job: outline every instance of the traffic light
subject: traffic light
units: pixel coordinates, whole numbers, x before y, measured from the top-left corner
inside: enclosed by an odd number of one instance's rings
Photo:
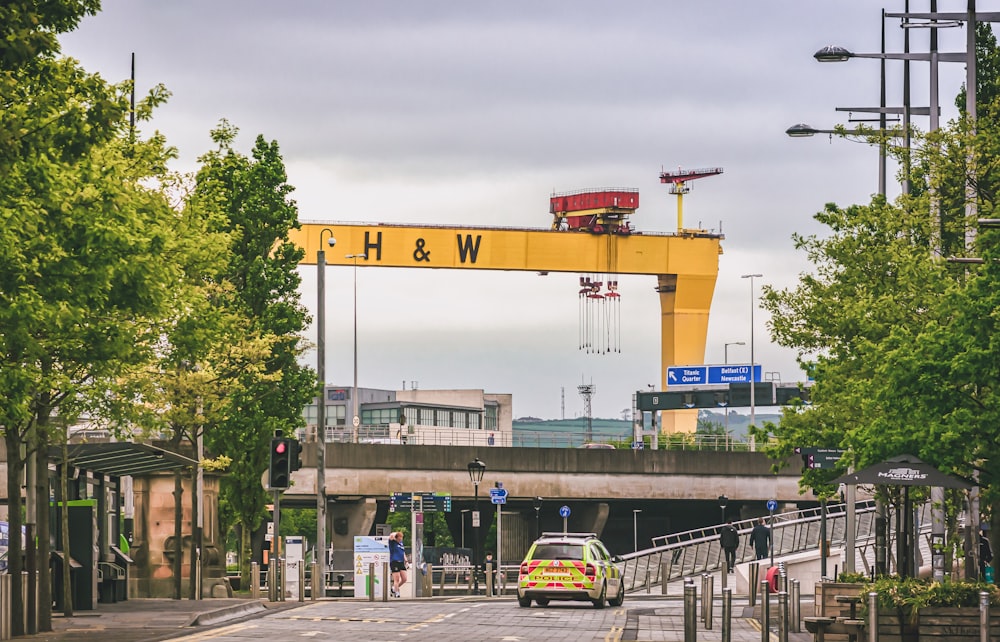
[[[293,472],[302,468],[302,462],[301,455],[302,451],[301,444],[298,440],[290,440],[290,471]]]
[[[766,406],[775,405],[775,384],[772,382],[757,382],[753,384],[754,386],[754,406]],[[735,408],[746,407],[750,407],[750,383],[733,383],[729,385],[730,399],[730,406]]]
[[[273,489],[288,488],[290,483],[292,442],[295,440],[283,437],[276,437],[271,439],[269,467],[269,487]]]
[[[808,386],[796,386],[792,387],[786,386],[778,386],[775,391],[776,401],[777,405],[790,405],[796,399],[800,400],[802,404],[811,405],[810,391]]]

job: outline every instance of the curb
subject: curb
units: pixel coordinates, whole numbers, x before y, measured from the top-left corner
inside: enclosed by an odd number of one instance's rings
[[[201,613],[195,615],[188,625],[189,627],[200,626],[212,626],[229,620],[252,615],[268,610],[263,602],[252,602],[248,603],[235,605]]]

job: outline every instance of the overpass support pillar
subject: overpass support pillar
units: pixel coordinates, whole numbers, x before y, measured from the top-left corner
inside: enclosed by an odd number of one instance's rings
[[[353,503],[336,503],[328,508],[327,514],[332,516],[333,528],[328,530],[331,535],[330,550],[354,550],[354,535],[367,535],[371,530],[375,521],[377,505],[376,498],[363,498]]]
[[[580,532],[592,532],[601,535],[607,523],[609,512],[609,504],[605,502],[587,503],[581,509],[578,523]],[[571,515],[570,520],[570,531],[577,530],[572,527],[573,519]]]

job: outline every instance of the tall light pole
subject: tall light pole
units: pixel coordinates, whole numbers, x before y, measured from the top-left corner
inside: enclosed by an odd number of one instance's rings
[[[642,509],[633,509],[633,522],[634,544],[634,552],[638,552],[637,541],[637,515],[642,512]]]
[[[728,347],[731,345],[747,345],[742,340],[737,342],[728,342],[724,344],[724,364],[728,364]],[[725,427],[727,443],[729,438],[729,416],[730,412],[728,404],[724,412],[726,413],[725,420]]]
[[[331,248],[337,243],[331,230],[324,228],[320,233],[320,241],[317,257],[317,375],[318,382],[317,427],[316,433],[317,445],[316,484],[317,490],[317,536],[315,560],[318,578],[313,579],[314,587],[312,592],[316,595],[316,581],[319,580],[319,597],[325,597],[326,535],[326,497],[325,474],[325,432],[326,428],[325,409],[325,271],[326,260],[323,245],[324,235],[330,234],[326,241]]]
[[[479,560],[479,540],[480,518],[478,507],[478,487],[484,476],[487,467],[485,463],[477,458],[471,462],[467,466],[470,478],[474,486],[474,508],[472,513],[472,517],[474,532],[472,573],[473,571],[474,591],[475,596],[479,594],[478,574]]]
[[[536,496],[533,501],[533,507],[535,512],[536,522],[536,539],[541,536],[540,525],[540,512],[543,502],[543,498],[539,496]]]
[[[353,409],[352,423],[353,425],[353,443],[359,442],[359,429],[360,423],[358,397],[358,373],[357,320],[357,262],[359,258],[367,259],[367,255],[363,253],[346,255],[346,259],[353,259],[354,264],[353,285],[353,387],[352,395]]]
[[[724,495],[720,495],[718,498],[718,502],[721,510],[720,530],[725,527],[726,521],[726,509],[728,502],[728,497]],[[724,568],[721,577],[721,587],[723,591],[726,590],[728,570],[728,557],[727,555],[726,564],[726,568]]]
[[[756,304],[755,300],[754,283],[754,278],[762,278],[763,274],[743,274],[741,278],[750,278],[750,290],[751,299],[750,314],[750,363],[751,367],[750,376],[751,381],[750,392],[750,425],[755,426],[755,393],[756,375],[755,362],[754,339],[754,309]],[[755,451],[755,443],[751,436],[750,445],[751,451]]]

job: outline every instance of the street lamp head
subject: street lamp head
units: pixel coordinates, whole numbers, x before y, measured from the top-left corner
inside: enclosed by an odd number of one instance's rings
[[[839,46],[829,45],[821,49],[814,54],[814,58],[820,62],[842,62],[848,60],[855,55],[845,48]]]
[[[467,467],[472,482],[477,488],[484,476],[486,469],[486,464],[477,458],[475,460],[469,463]]]
[[[540,511],[543,502],[543,498],[539,496],[536,496],[533,501],[533,506],[535,511]]]
[[[741,276],[741,278],[762,278],[763,274],[746,274]]]
[[[724,495],[721,495],[718,497],[718,501],[720,508],[725,509],[728,503],[728,497]]]
[[[819,131],[804,123],[798,123],[786,129],[785,133],[790,137],[810,137],[820,132]]]

